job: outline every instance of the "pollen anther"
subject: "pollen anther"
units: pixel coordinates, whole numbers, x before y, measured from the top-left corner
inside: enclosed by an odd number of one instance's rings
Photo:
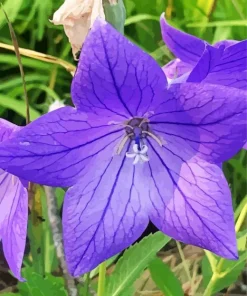
[[[124,147],[129,138],[134,135],[133,132],[132,134],[128,134],[123,137],[120,143],[117,148],[116,153],[117,154],[119,155]]]
[[[164,143],[162,143],[161,139],[154,134],[148,131],[144,131],[142,132],[150,136],[151,137],[162,147]]]

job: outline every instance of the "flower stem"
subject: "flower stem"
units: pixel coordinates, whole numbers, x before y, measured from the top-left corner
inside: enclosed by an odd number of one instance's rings
[[[223,258],[221,258],[218,263],[216,267],[213,271],[213,274],[211,278],[203,295],[204,296],[211,296],[212,294],[213,289],[218,278],[222,277],[223,274],[221,272],[225,259]],[[244,222],[247,215],[247,203],[242,209],[241,211],[238,219],[235,226],[235,231],[238,232]]]
[[[215,272],[217,263],[217,261],[216,257],[214,257],[212,253],[210,251],[204,250],[205,254],[207,257],[211,267],[212,271]]]
[[[100,296],[104,296],[105,288],[106,269],[106,261],[105,261],[101,263],[99,267],[99,274],[98,287],[98,291],[97,295]]]
[[[59,216],[56,196],[55,195],[55,188],[44,186],[45,194],[46,194],[47,204],[48,215],[54,243],[58,259],[60,263],[63,273],[64,278],[66,283],[68,295],[71,296],[76,296],[79,294],[78,293],[74,278],[69,274],[65,260],[64,250],[62,240],[63,242],[62,237],[61,220]]]
[[[88,296],[89,295],[89,291],[90,277],[90,273],[89,271],[86,275],[85,286],[85,296]]]
[[[212,296],[212,292],[216,281],[217,281],[218,277],[218,274],[217,273],[213,273],[213,274],[210,280],[208,285],[207,286],[206,290],[204,292],[203,296]]]
[[[245,205],[242,209],[240,213],[239,217],[236,223],[235,228],[235,229],[237,233],[240,229],[245,220],[247,213],[247,204],[245,204]]]
[[[180,256],[182,260],[182,262],[184,269],[189,281],[192,283],[190,284],[194,284],[192,282],[192,278],[190,274],[189,268],[186,261],[181,245],[177,240],[176,243]]]

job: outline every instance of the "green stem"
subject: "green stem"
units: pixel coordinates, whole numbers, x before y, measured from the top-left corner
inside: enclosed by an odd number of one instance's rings
[[[104,296],[105,288],[106,269],[106,261],[102,263],[101,263],[99,267],[99,274],[98,287],[98,291],[97,295],[100,296]]]
[[[86,275],[85,286],[85,296],[88,296],[89,295],[89,291],[90,277],[90,273],[89,271]]]
[[[221,258],[218,263],[216,269],[213,270],[213,274],[205,291],[203,295],[204,296],[211,296],[212,294],[213,289],[218,278],[222,277],[223,274],[221,272],[225,259]],[[245,220],[247,213],[247,203],[242,209],[240,213],[239,217],[235,226],[235,229],[237,233],[240,229]]]
[[[245,204],[245,205],[242,209],[238,219],[235,226],[235,230],[237,233],[240,229],[245,220],[247,213],[247,204]]]
[[[217,263],[217,260],[210,251],[204,250],[205,253],[207,257],[211,267],[212,271],[215,272]]]
[[[203,296],[212,296],[212,291],[214,287],[215,283],[216,282],[218,278],[218,274],[217,273],[213,273],[213,275],[210,280],[209,284],[207,286],[206,290],[204,292]]]
[[[235,211],[234,216],[235,221],[237,221],[238,217],[239,217],[241,212],[245,205],[246,203],[247,205],[247,194],[242,200]]]
[[[182,262],[184,269],[189,281],[192,283],[192,279],[190,273],[188,265],[187,265],[185,257],[181,246],[179,242],[177,240],[176,243],[180,256],[182,260]]]

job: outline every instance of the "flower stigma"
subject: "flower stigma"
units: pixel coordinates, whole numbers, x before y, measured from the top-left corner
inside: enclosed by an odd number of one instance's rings
[[[147,155],[148,147],[145,145],[139,146],[138,144],[134,144],[133,147],[133,153],[127,152],[126,153],[126,157],[129,158],[134,158],[133,164],[135,165],[136,164],[140,162],[142,163],[145,162],[149,161],[149,159]]]

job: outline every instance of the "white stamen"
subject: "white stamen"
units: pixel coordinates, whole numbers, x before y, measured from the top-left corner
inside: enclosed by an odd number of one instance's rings
[[[134,158],[133,165],[135,165],[140,162],[141,163],[149,161],[149,159],[147,155],[148,147],[146,145],[142,145],[141,148],[141,150],[138,150],[138,145],[134,143],[133,148],[134,153],[126,152],[126,157],[129,158]]]

